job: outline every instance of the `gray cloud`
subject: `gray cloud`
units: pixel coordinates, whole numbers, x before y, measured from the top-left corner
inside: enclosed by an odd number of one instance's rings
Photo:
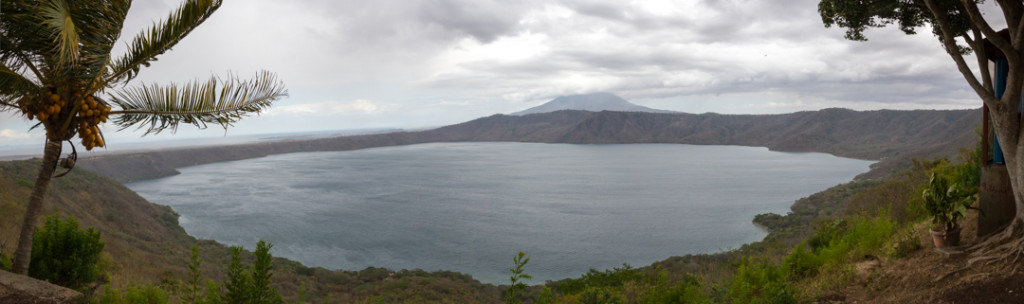
[[[234,71],[244,75],[263,68],[277,72],[287,84],[292,97],[279,103],[286,109],[356,104],[381,109],[372,113],[346,112],[343,118],[298,119],[284,111],[271,117],[243,122],[235,132],[258,130],[342,129],[368,126],[412,127],[453,123],[469,118],[524,109],[562,94],[611,91],[639,103],[649,102],[678,111],[791,111],[834,106],[860,108],[962,108],[980,105],[928,28],[911,37],[893,28],[868,30],[869,42],[845,41],[842,29],[825,29],[817,13],[817,0],[771,1],[737,0],[667,1],[539,0],[364,0],[252,0],[226,2],[214,17],[140,75],[139,82],[176,82]],[[124,34],[128,38],[178,5],[178,0],[136,1]],[[0,115],[0,128],[6,138],[22,138],[28,123]]]

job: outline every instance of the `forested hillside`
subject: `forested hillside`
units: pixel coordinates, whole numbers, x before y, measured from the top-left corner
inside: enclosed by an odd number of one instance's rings
[[[590,144],[650,143],[763,146],[777,151],[798,152],[823,152],[839,156],[881,161],[864,178],[875,178],[885,176],[897,168],[909,167],[912,159],[930,156],[954,157],[961,148],[973,146],[977,142],[976,126],[980,125],[981,110],[854,111],[843,109],[827,109],[818,111],[773,115],[736,115],[669,113],[560,111],[522,116],[495,115],[457,124],[420,132],[400,132],[304,140],[290,140],[241,145],[210,147],[95,157],[82,161],[82,166],[101,174],[123,181],[152,178],[176,174],[175,168],[186,166],[296,152],[352,150],[365,148],[433,142],[496,141]]]

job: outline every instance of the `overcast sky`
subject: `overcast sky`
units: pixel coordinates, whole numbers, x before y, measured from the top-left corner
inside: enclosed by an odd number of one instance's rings
[[[228,131],[228,135],[371,128],[422,128],[456,123],[497,113],[511,113],[544,103],[560,95],[607,91],[646,107],[697,113],[711,112],[744,114],[781,113],[836,107],[856,109],[947,109],[978,108],[981,104],[928,29],[921,29],[919,35],[908,36],[894,28],[869,30],[867,43],[843,40],[843,29],[825,29],[817,12],[817,0],[757,1],[731,0],[711,1],[462,0],[229,0],[205,23],[141,74],[134,83],[179,82],[232,72],[248,77],[262,68],[279,74],[291,95],[260,116],[249,117]],[[136,0],[122,35],[124,41],[179,6],[179,0]],[[27,132],[31,123],[7,113],[0,113],[0,145],[43,142],[42,131]],[[103,128],[109,145],[139,140],[139,132],[108,127]],[[225,136],[224,130],[215,126],[202,132],[186,126],[177,133],[178,138]]]

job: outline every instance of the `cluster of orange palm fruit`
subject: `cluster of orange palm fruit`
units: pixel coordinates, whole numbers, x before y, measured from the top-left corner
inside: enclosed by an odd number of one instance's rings
[[[19,105],[21,110],[30,120],[37,119],[46,125],[48,139],[57,140],[64,140],[76,133],[87,150],[97,147],[103,147],[105,144],[100,132],[98,125],[106,121],[111,108],[99,101],[92,95],[84,96],[80,93],[72,93],[70,103],[66,100],[55,90],[48,90],[34,103],[23,98]],[[72,115],[68,124],[68,115]],[[67,129],[62,128],[67,124]]]

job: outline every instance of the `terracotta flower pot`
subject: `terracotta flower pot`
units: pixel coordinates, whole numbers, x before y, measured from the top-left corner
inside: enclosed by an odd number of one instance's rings
[[[936,248],[951,247],[959,246],[960,240],[960,234],[961,230],[960,226],[956,226],[956,228],[952,230],[948,231],[939,231],[929,230]]]

